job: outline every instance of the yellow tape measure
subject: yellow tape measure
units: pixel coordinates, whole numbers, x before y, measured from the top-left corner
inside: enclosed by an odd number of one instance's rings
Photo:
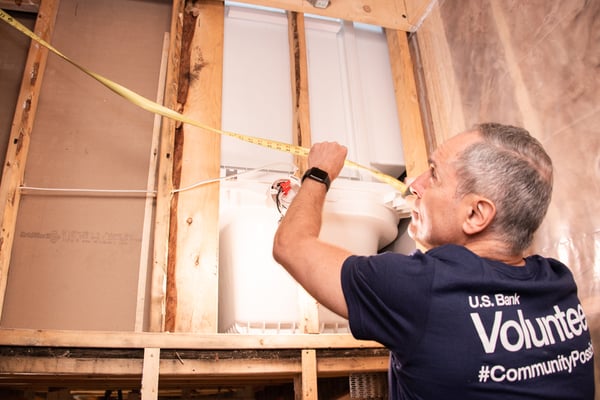
[[[222,130],[211,127],[189,118],[182,114],[150,100],[121,85],[91,71],[75,62],[38,36],[12,17],[0,8],[0,18],[11,26],[40,44],[75,67],[96,80],[117,94],[144,109],[153,113],[200,128],[215,133],[232,137],[249,143],[299,156],[307,156],[310,149],[286,143]],[[344,165],[369,172],[377,179],[392,186],[403,196],[409,195],[409,188],[405,184],[393,177],[371,168],[346,160]]]

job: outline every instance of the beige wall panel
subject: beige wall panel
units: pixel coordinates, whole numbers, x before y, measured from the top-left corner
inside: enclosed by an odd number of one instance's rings
[[[2,323],[2,327],[122,330],[134,330],[136,295],[145,197],[132,195],[66,194],[27,191],[23,194],[19,211]],[[25,185],[38,187],[102,189],[146,189],[154,116],[130,104],[57,57],[50,56],[43,86],[25,174]],[[169,29],[170,5],[169,1],[85,1],[61,0],[52,43],[70,57],[94,71],[126,86],[149,98],[156,97],[164,31]]]

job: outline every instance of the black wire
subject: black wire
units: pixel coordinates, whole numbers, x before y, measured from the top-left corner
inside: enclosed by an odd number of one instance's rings
[[[283,189],[280,183],[277,184],[278,187],[278,191],[275,197],[277,209],[279,213],[283,215],[283,211],[281,209],[282,206],[280,200],[280,196],[283,191]]]

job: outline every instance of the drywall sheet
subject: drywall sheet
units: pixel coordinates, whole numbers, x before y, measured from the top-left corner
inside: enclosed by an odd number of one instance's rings
[[[24,190],[20,206],[1,326],[8,327],[64,329],[134,330],[140,259],[147,259],[147,255],[140,255],[145,197],[131,194],[52,192]],[[53,188],[144,190],[147,186],[154,116],[127,102],[54,55],[50,55],[44,80],[23,184],[30,187]],[[151,99],[156,98],[164,32],[169,31],[171,3],[167,1],[91,0],[61,0],[52,43],[64,53],[86,67]]]

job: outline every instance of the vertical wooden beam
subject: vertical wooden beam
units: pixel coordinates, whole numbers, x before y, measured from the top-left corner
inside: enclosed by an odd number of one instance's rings
[[[302,400],[302,374],[294,376],[293,384],[294,390],[294,400]]]
[[[457,85],[451,56],[440,11],[440,5],[436,1],[427,17],[414,36],[417,49],[424,73],[426,102],[429,106],[432,132],[426,132],[435,139],[433,143],[441,143],[451,136],[466,129],[462,102]]]
[[[17,215],[20,202],[20,192],[19,188],[23,180],[29,147],[32,128],[34,123],[41,88],[47,60],[48,50],[36,43],[31,43],[26,63],[13,121],[2,177],[0,191],[0,316],[4,301]],[[50,43],[59,6],[59,0],[44,0],[40,7],[34,31],[38,36]]]
[[[144,357],[142,371],[141,396],[143,400],[154,400],[158,399],[158,389],[160,368],[159,370],[160,362],[160,348],[144,348]]]
[[[418,98],[413,66],[406,32],[386,28],[386,33],[390,57],[394,87],[405,160],[407,171],[407,176],[414,177],[427,169],[428,160],[427,149]]]
[[[147,281],[149,257],[149,248],[151,240],[151,228],[154,199],[148,194],[145,201],[144,216],[144,220],[142,232],[142,243],[140,253],[140,258],[138,280],[138,291],[136,309],[135,332],[143,331],[145,318],[144,313],[146,302]],[[156,113],[154,120],[147,185],[147,191],[153,191],[156,189],[156,180],[161,123],[162,118]],[[164,104],[164,97],[168,57],[169,41],[170,35],[166,32],[163,39],[163,48],[158,82],[158,86],[156,102],[160,104]]]
[[[302,351],[301,363],[302,365],[302,376],[301,380],[302,384],[302,400],[318,400],[317,375],[317,367],[316,350],[312,349],[306,349]]]
[[[169,266],[175,269],[169,274],[171,294],[175,296],[167,309],[166,322],[167,330],[180,332],[217,333],[218,288],[219,194],[220,185],[215,182],[177,193],[177,208],[173,210],[172,218],[176,219],[175,237],[169,238],[176,243],[173,263],[169,262]],[[190,77],[183,112],[186,116],[209,126],[219,129],[221,125],[224,17],[224,4],[220,1],[205,0],[194,3],[186,13],[193,13],[183,18],[195,17],[189,51],[189,70],[184,72]],[[184,124],[180,140],[180,186],[184,187],[219,177],[221,135]]]
[[[176,122],[167,118],[163,118],[161,130],[158,171],[157,176],[157,192],[154,239],[149,327],[151,331],[158,332],[164,330],[166,290],[166,279],[169,244],[170,215],[173,184],[173,159]],[[177,101],[182,29],[182,20],[184,0],[173,0],[165,95],[164,102],[165,106],[176,110],[180,110]]]
[[[288,20],[288,32],[290,55],[291,90],[292,96],[292,124],[293,144],[305,147],[310,148],[311,144],[310,117],[308,83],[308,69],[304,14],[289,11],[287,14]],[[299,169],[300,177],[306,169],[306,157],[294,156],[294,162]]]
[[[292,103],[292,130],[293,144],[309,148],[311,144],[310,117],[308,83],[308,69],[304,14],[288,11],[287,15],[288,21],[288,33],[290,57],[290,64]],[[315,299],[306,292],[303,288],[299,287],[299,305],[301,313],[300,329],[305,333],[319,333],[318,304]],[[307,167],[306,157],[294,156],[294,162],[298,169],[298,175],[302,176]]]

